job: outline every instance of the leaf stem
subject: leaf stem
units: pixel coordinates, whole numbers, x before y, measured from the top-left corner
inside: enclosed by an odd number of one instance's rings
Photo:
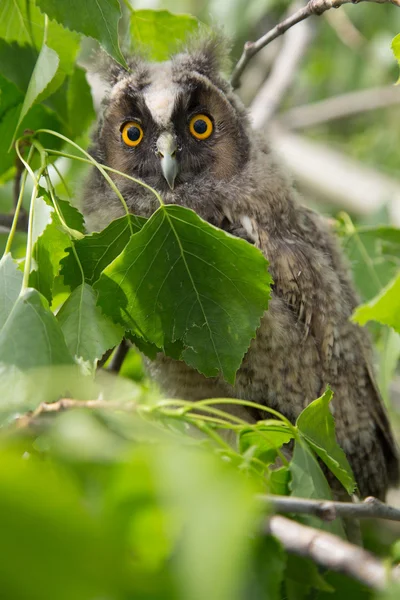
[[[51,166],[56,172],[62,184],[69,199],[72,197],[71,192],[68,185],[67,184],[65,179],[60,170],[54,162]],[[48,152],[47,149],[46,152]]]
[[[138,184],[152,192],[156,197],[161,207],[165,205],[160,194],[153,188],[141,180],[111,167],[104,165],[100,165],[104,170],[126,178]],[[89,160],[75,155],[51,149],[46,149],[47,153],[67,158],[73,160],[77,160],[84,163],[89,164],[93,164],[94,159]]]
[[[4,254],[11,252],[12,245],[14,236],[17,228],[19,216],[22,205],[26,182],[28,173],[27,169],[25,169],[22,175],[21,180],[21,184],[18,199],[16,204],[15,209],[12,225],[8,236]],[[28,154],[27,161],[28,165],[33,155],[34,149],[32,145]]]
[[[292,432],[297,436],[297,431],[295,426],[283,415],[277,411],[273,409],[263,405],[250,401],[242,399],[220,398],[211,399],[196,401],[194,409],[198,406],[209,406],[215,404],[231,404],[236,405],[247,406],[262,411],[272,414],[285,423]],[[242,422],[249,426],[248,423],[242,420]]]
[[[24,159],[21,154],[19,147],[19,140],[16,141],[15,147],[17,155],[27,171],[31,176],[34,182],[34,186],[32,191],[29,214],[27,238],[26,253],[21,294],[29,287],[29,278],[31,267],[31,263],[33,244],[33,226],[35,202],[38,194],[39,184],[40,178],[46,167],[42,153],[41,156],[41,165],[37,177],[28,163]]]
[[[54,208],[59,219],[65,231],[70,238],[72,251],[74,255],[82,276],[82,284],[86,283],[85,282],[85,277],[83,267],[78,254],[75,247],[74,242],[76,236],[74,235],[72,230],[67,224],[60,208],[55,194],[53,185],[47,169],[46,168],[44,175],[48,187],[48,191],[50,195]]]

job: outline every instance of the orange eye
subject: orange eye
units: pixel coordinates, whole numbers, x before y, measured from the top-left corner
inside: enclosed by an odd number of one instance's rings
[[[213,131],[213,124],[210,118],[203,114],[197,114],[190,120],[189,129],[191,134],[196,138],[200,140],[206,139],[210,136]]]
[[[141,126],[136,122],[128,122],[123,125],[121,132],[123,142],[130,147],[134,147],[138,145],[142,141],[143,135],[143,130]]]

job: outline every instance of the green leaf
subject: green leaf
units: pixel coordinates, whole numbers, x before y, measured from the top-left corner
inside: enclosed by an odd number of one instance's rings
[[[52,365],[73,364],[73,360],[68,350],[61,330],[45,299],[34,289],[28,288],[16,300],[0,332],[0,363],[7,365],[12,365],[22,369]]]
[[[34,49],[37,59],[44,35],[44,16],[40,11],[33,0],[2,0],[0,8],[0,37],[9,42],[16,42],[22,46],[28,44]],[[79,46],[79,36],[75,33],[65,29],[54,21],[49,21],[47,33],[47,46],[56,52],[60,60],[59,67],[53,80],[46,89],[49,94],[55,91],[63,82],[66,75],[72,73]],[[22,65],[21,70],[26,72],[26,67]],[[12,79],[14,82],[18,75],[14,75]]]
[[[301,413],[296,421],[296,425],[298,429],[316,453],[324,462],[345,488],[350,496],[353,493],[356,485],[352,471],[345,454],[338,444],[336,440],[334,419],[329,409],[329,405],[332,399],[333,395],[332,391],[328,388],[322,396],[308,405]]]
[[[115,537],[100,518],[90,511],[82,495],[74,473],[70,473],[49,461],[35,458],[35,453],[24,452],[23,446],[12,450],[2,449],[0,463],[0,552],[1,556],[0,575],[3,597],[12,600],[72,600],[89,600],[95,598],[125,597],[123,590],[127,580],[128,567],[126,553],[121,539],[117,542]],[[24,577],[20,576],[23,569]]]
[[[130,34],[132,50],[141,50],[149,54],[151,59],[157,61],[163,61],[168,59],[172,54],[178,50],[189,34],[197,30],[199,24],[196,18],[190,15],[182,14],[173,14],[166,10],[132,10],[130,18]]]
[[[373,320],[385,325],[392,327],[398,333],[400,333],[400,272],[391,283],[385,288],[374,298],[369,302],[358,307],[355,311],[352,317],[353,321],[365,326],[368,321]]]
[[[7,42],[0,38],[0,72],[9,82],[13,82],[18,88],[21,93],[25,94],[38,57],[38,54],[35,48],[29,45],[22,46],[15,42]],[[3,95],[4,90],[3,85],[0,86]],[[4,103],[2,99],[0,104]]]
[[[282,600],[282,584],[287,560],[287,556],[280,542],[272,536],[263,536],[261,539],[257,540],[253,552],[255,567],[255,575],[252,583],[251,594],[244,594],[242,598],[250,598],[268,600]]]
[[[60,198],[54,193],[56,200],[57,204],[63,218],[67,226],[71,229],[83,234],[85,231],[84,218],[77,208],[68,201]],[[47,190],[39,185],[39,192],[40,196],[44,199],[48,206],[53,207],[53,203]]]
[[[123,250],[129,241],[131,234],[129,222],[134,232],[138,232],[147,220],[130,214],[129,219],[125,216],[115,220],[100,232],[91,234],[75,242],[75,248],[82,266],[85,276],[85,282],[91,284],[98,280],[102,272]],[[68,256],[61,261],[61,273],[64,278],[64,283],[73,289],[82,283],[81,275],[77,267],[76,259],[72,251],[68,250]]]
[[[229,235],[205,222],[192,210],[174,205],[166,205],[157,210],[140,231],[132,237],[120,256],[109,265],[94,286],[99,292],[99,304],[105,313],[128,329],[167,352],[169,344],[182,340],[184,347],[182,357],[185,362],[207,376],[214,376],[220,373],[230,382],[234,383],[235,375],[263,314],[268,306],[271,279],[267,270],[268,263],[259,250],[242,240]]]
[[[70,239],[63,229],[56,213],[52,210],[51,221],[37,240],[34,246],[32,255],[35,260],[35,268],[30,274],[29,281],[29,285],[37,289],[50,303],[52,300],[54,280],[59,271],[61,258],[66,255],[66,250],[70,247],[71,243]]]
[[[79,32],[96,40],[101,44],[108,54],[123,66],[127,68],[127,65],[119,47],[118,36],[118,24],[121,17],[121,12],[118,0],[86,0],[83,2],[80,0],[70,0],[66,3],[58,0],[37,0],[37,3],[41,10],[64,27]]]
[[[92,362],[101,358],[107,350],[119,344],[124,334],[124,329],[111,321],[103,315],[100,309],[96,305],[97,295],[91,286],[86,283],[77,287],[68,298],[57,314],[57,318],[65,337],[66,343],[71,355]]]
[[[329,572],[324,575],[325,582],[332,586],[329,591],[319,591],[316,596],[316,600],[343,600],[347,599],[356,600],[376,600],[375,592],[370,588],[368,588],[359,582],[342,574],[333,572]]]
[[[306,442],[302,440],[296,440],[292,459],[289,466],[292,479],[290,485],[291,495],[303,498],[332,500],[332,493],[327,481],[315,457]],[[341,537],[345,537],[344,531],[340,520],[336,519],[330,523],[326,523],[315,517],[311,516],[306,516],[302,519],[308,524],[315,527],[327,530]]]
[[[9,316],[21,290],[23,277],[22,272],[18,269],[17,262],[16,264],[12,258],[10,253],[1,258],[0,263],[0,330],[2,329]]]
[[[291,478],[290,473],[289,467],[284,466],[277,469],[270,470],[268,480],[268,487],[269,493],[279,495],[290,495],[289,487]]]
[[[59,64],[59,58],[56,52],[44,44],[42,47],[31,78],[28,87],[21,110],[14,135],[13,142],[16,136],[17,131],[23,119],[38,97],[45,90],[57,71]]]
[[[3,113],[0,104],[0,176],[8,171],[15,166],[16,155],[14,151],[9,151],[21,111],[23,103],[23,96],[13,84],[8,84],[14,88],[14,92],[19,94],[19,102],[10,107]],[[44,127],[55,130],[60,132],[64,131],[63,125],[57,117],[54,112],[42,105],[34,105],[23,120],[19,128],[20,131],[27,129],[35,130]],[[47,134],[41,135],[41,142],[47,146],[45,147],[57,149],[61,146],[61,140]],[[0,75],[0,85],[2,85],[2,79]],[[10,95],[7,99],[11,100]],[[12,170],[9,174],[13,175]]]
[[[253,456],[257,457],[268,465],[273,463],[278,455],[278,451],[283,445],[287,443],[293,438],[293,434],[289,428],[283,423],[275,420],[269,420],[256,423],[254,426],[244,427],[239,434],[239,450],[242,454],[253,447],[254,451]]]
[[[324,591],[332,593],[333,589],[326,581],[319,572],[317,566],[309,559],[300,556],[296,556],[289,554],[287,559],[286,578],[286,590],[288,600],[301,600],[309,597],[309,593],[312,589]]]
[[[42,197],[37,199],[35,213],[35,220],[38,213],[38,209],[40,206],[40,199],[43,198],[45,205],[50,213],[50,222],[37,238],[33,250],[33,256],[35,260],[36,266],[30,275],[29,284],[34,287],[44,295],[50,303],[52,299],[54,279],[59,273],[61,259],[66,256],[68,250],[71,246],[71,241],[54,209],[48,193],[44,188],[40,187],[39,192]],[[67,225],[72,229],[79,232],[84,232],[84,222],[83,217],[76,208],[71,205],[68,201],[57,198],[57,202],[60,210]],[[76,268],[78,275],[80,274],[79,269]]]
[[[86,79],[86,75],[84,70],[77,66],[68,80],[67,100],[68,122],[72,137],[79,137],[87,130],[89,126],[95,119],[95,115],[90,87]]]
[[[391,46],[395,57],[399,64],[400,66],[400,34],[399,34],[392,39],[392,44]],[[397,83],[399,83],[400,81],[400,77],[398,81]]]

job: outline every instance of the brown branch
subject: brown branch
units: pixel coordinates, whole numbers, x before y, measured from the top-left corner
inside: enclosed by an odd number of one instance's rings
[[[41,403],[33,412],[23,415],[16,419],[15,423],[17,428],[28,428],[32,425],[42,416],[49,413],[58,413],[66,410],[79,408],[94,409],[121,410],[129,412],[135,411],[137,407],[137,403],[134,402],[108,401],[100,399],[85,401],[65,398],[53,403]]]
[[[384,563],[363,549],[347,542],[332,534],[306,526],[282,516],[277,515],[265,520],[263,527],[263,533],[272,535],[279,540],[287,552],[312,559],[320,565],[331,570],[345,574],[371,588],[379,590],[384,589],[390,579],[399,581],[399,576],[396,570],[389,570]]]
[[[27,232],[28,226],[28,216],[25,210],[21,210],[18,220],[17,225],[17,231]],[[0,228],[4,228],[6,230],[10,229],[14,218],[14,214],[6,214],[2,213],[0,216]]]
[[[301,23],[298,27],[288,32],[278,54],[267,79],[260,88],[253,100],[250,108],[253,126],[256,129],[260,129],[266,125],[278,110],[281,103],[287,91],[293,82],[294,77],[313,37],[313,33],[309,22],[306,21]]]
[[[293,108],[279,115],[279,122],[286,127],[290,129],[302,129],[314,126],[335,120],[350,117],[365,112],[400,105],[400,88],[395,86],[387,86],[367,89],[343,94],[317,102]]]
[[[251,58],[263,48],[296,24],[313,15],[319,16],[331,8],[338,8],[346,4],[354,4],[362,2],[371,2],[381,4],[390,3],[400,7],[400,0],[310,0],[307,4],[292,15],[281,22],[263,36],[254,42],[249,41],[245,43],[243,52],[232,73],[231,82],[233,89],[237,88],[240,84],[240,79],[243,72]]]
[[[368,497],[364,501],[359,503],[326,501],[324,500],[316,500],[285,496],[271,495],[261,495],[260,499],[272,507],[274,511],[283,514],[304,514],[313,515],[324,521],[331,521],[339,517],[342,518],[359,519],[366,518],[376,518],[396,521],[400,521],[400,510],[386,504],[373,497]]]

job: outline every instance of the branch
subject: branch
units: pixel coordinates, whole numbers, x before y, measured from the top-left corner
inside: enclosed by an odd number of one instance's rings
[[[101,399],[83,401],[73,399],[65,398],[53,403],[42,403],[32,412],[18,417],[15,422],[17,428],[28,428],[36,423],[39,417],[49,413],[58,413],[69,409],[84,408],[93,410],[94,409],[121,410],[129,412],[135,411],[137,407],[137,403],[133,402],[109,401]]]
[[[245,43],[243,52],[239,60],[232,73],[231,82],[233,89],[237,88],[240,84],[240,79],[243,72],[251,58],[263,48],[296,24],[313,15],[319,16],[331,8],[338,8],[346,4],[353,4],[363,2],[372,2],[380,4],[390,3],[400,7],[400,0],[309,0],[306,6],[298,10],[292,15],[281,22],[255,42],[249,41]]]
[[[257,129],[261,128],[271,119],[278,109],[285,94],[292,83],[294,74],[297,72],[299,65],[312,39],[312,31],[309,23],[305,22],[294,29],[289,31],[279,52],[268,77],[257,93],[251,105],[251,114],[254,128]]]
[[[399,580],[398,573],[394,570],[389,570],[385,564],[363,549],[343,540],[332,534],[304,525],[281,516],[273,516],[264,521],[263,532],[272,535],[279,540],[285,549],[290,553],[313,559],[317,563],[325,568],[345,574],[371,588],[381,590],[385,588],[389,578]]]
[[[325,100],[293,108],[279,115],[279,121],[290,129],[303,129],[309,127],[359,114],[365,112],[397,105],[400,105],[400,88],[395,86],[386,86],[384,87],[372,88],[364,90],[342,94]]]
[[[26,232],[28,228],[28,216],[26,212],[21,210],[18,220],[17,225],[17,230],[20,231]],[[0,214],[0,228],[4,228],[6,231],[10,229],[14,218],[13,214]]]
[[[352,518],[356,519],[369,518],[376,518],[396,521],[400,521],[400,510],[385,504],[379,500],[373,497],[367,497],[364,501],[359,503],[326,501],[324,500],[316,500],[285,496],[271,495],[261,495],[260,499],[272,507],[275,512],[286,514],[304,514],[313,515],[324,521],[332,521],[337,518]]]

